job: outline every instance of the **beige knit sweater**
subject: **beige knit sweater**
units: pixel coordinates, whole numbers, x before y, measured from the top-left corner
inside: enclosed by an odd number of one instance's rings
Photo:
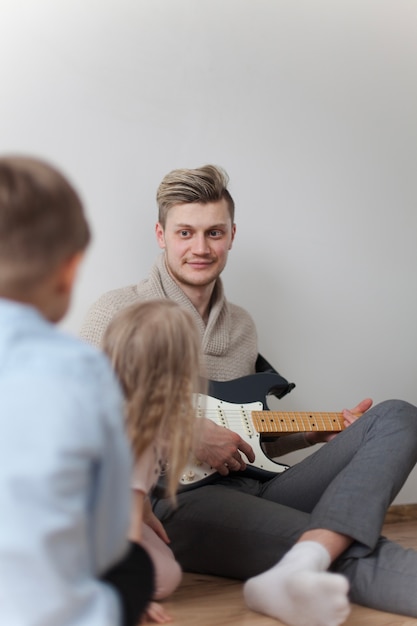
[[[201,317],[189,299],[171,277],[166,269],[164,252],[157,259],[147,278],[139,283],[110,291],[101,296],[90,309],[80,331],[82,337],[96,346],[100,346],[105,329],[117,312],[130,304],[144,300],[168,298],[177,302],[192,313],[201,336],[202,349],[205,359],[206,377],[212,380],[223,381],[230,380],[254,373],[256,360],[258,352],[256,328],[252,318],[244,309],[227,301],[224,295],[222,282],[220,278],[216,282],[211,309],[207,325],[205,325]]]
[[[257,335],[254,321],[244,309],[227,301],[224,295],[222,282],[220,277],[216,283],[207,327],[191,302],[170,276],[166,268],[163,252],[157,259],[150,272],[149,277],[139,283],[110,291],[101,296],[92,306],[87,315],[80,332],[81,337],[96,346],[100,346],[105,329],[118,311],[136,302],[153,299],[168,298],[177,302],[191,312],[200,331],[206,371],[205,375],[209,380],[226,381],[255,373],[255,365],[258,354]],[[281,438],[274,442],[264,444],[269,456],[276,457],[310,445],[302,433]]]

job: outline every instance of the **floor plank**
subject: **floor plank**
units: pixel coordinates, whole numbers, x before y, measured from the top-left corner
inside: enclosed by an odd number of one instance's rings
[[[242,583],[234,580],[185,573],[181,587],[163,604],[173,618],[172,626],[234,626],[281,626],[281,622],[271,618],[257,614],[247,609],[243,601],[242,592]],[[346,626],[417,626],[417,619],[381,612],[353,605],[351,614],[346,622]],[[383,534],[407,547],[417,548],[417,521],[386,524]]]

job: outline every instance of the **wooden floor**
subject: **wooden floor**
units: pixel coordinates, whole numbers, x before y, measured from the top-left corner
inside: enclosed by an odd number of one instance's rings
[[[164,606],[173,618],[172,626],[281,626],[281,622],[255,613],[246,608],[242,596],[242,583],[232,580],[192,574],[185,574],[181,585],[169,600],[164,602]],[[377,611],[353,605],[351,614],[344,625],[348,626],[417,626],[417,619]],[[383,534],[407,547],[417,548],[417,521],[410,522],[399,522],[387,524],[384,528]]]

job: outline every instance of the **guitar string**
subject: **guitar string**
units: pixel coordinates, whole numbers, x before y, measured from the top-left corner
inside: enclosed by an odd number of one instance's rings
[[[322,431],[338,431],[343,429],[342,416],[341,414],[327,412],[295,412],[273,411],[250,411],[246,409],[230,409],[221,407],[205,409],[199,407],[197,413],[223,425],[246,423],[251,427],[260,432],[302,432],[315,430]]]

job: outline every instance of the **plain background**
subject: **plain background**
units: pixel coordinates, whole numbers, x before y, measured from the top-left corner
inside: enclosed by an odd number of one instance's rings
[[[75,183],[85,202],[95,239],[88,253],[65,328],[76,334],[90,304],[103,292],[145,278],[158,251],[153,232],[156,219],[155,191],[162,177],[172,169],[213,163],[223,166],[230,175],[230,189],[237,204],[237,236],[223,277],[229,299],[246,307],[257,322],[261,352],[298,387],[274,409],[337,411],[369,395],[377,402],[394,396],[417,404],[416,374],[417,266],[417,3],[413,0],[34,0],[0,0],[0,152],[29,153],[54,161]],[[395,502],[417,502],[415,469]]]

